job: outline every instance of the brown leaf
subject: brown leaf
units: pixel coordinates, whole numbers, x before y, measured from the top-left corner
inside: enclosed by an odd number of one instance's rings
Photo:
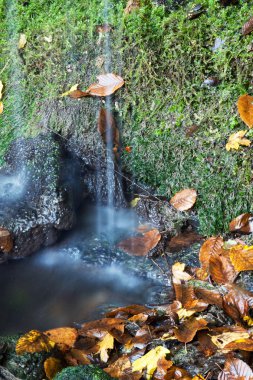
[[[206,328],[207,324],[206,320],[202,318],[192,318],[185,321],[178,326],[180,327],[174,328],[174,333],[178,341],[185,343],[191,342],[195,336],[197,332],[198,331]]]
[[[25,353],[33,353],[40,352],[44,351],[49,352],[54,348],[55,344],[54,342],[50,341],[48,337],[40,332],[36,330],[31,330],[31,331],[27,333],[19,338],[16,344],[16,352],[19,356]]]
[[[140,9],[140,0],[129,0],[127,3],[126,7],[124,11],[125,14],[129,14],[133,11],[138,9],[139,7]]]
[[[244,35],[250,34],[253,30],[253,17],[251,17],[243,26],[241,32]]]
[[[108,110],[104,108],[101,108],[99,114],[97,128],[98,126],[98,130],[101,135],[102,139],[105,144],[109,144],[110,143],[114,145],[119,145],[119,131],[116,125],[116,122],[114,118],[112,113]]]
[[[129,306],[117,308],[107,313],[106,312],[106,317],[113,318],[124,318],[128,319],[131,316],[136,315],[142,313],[147,313],[152,312],[154,315],[154,313],[153,309],[147,308],[146,306],[140,305],[131,305]]]
[[[103,370],[106,372],[112,377],[114,378],[123,379],[127,376],[127,372],[130,375],[132,371],[131,370],[131,363],[127,355],[122,355],[122,356],[112,363],[106,368]]]
[[[142,235],[144,236],[139,236],[130,238],[123,241],[118,244],[118,247],[124,251],[128,253],[132,254],[136,256],[146,256],[150,251],[156,247],[159,242],[161,238],[161,235],[157,229],[153,229],[153,230],[147,232]]]
[[[3,227],[0,227],[0,249],[5,253],[9,253],[13,248],[13,240],[11,234],[8,230]]]
[[[251,128],[253,127],[253,97],[247,94],[246,94],[239,97],[237,105],[239,114],[241,118],[248,127]]]
[[[192,380],[192,378],[189,373],[189,372],[182,368],[174,366],[172,366],[168,371],[166,375],[166,380]]]
[[[58,373],[63,369],[63,365],[61,361],[61,360],[58,359],[53,357],[50,357],[46,359],[44,363],[44,369],[47,379],[52,380],[53,380],[57,373]]]
[[[202,331],[197,332],[197,339],[199,344],[198,347],[201,352],[207,357],[213,356],[218,349],[212,341],[211,338],[210,333],[206,331],[200,330]]]
[[[157,369],[154,374],[153,377],[154,380],[164,380],[169,368],[171,368],[173,364],[173,362],[164,358],[162,358],[158,361],[157,365]]]
[[[212,237],[206,240],[203,244],[200,249],[199,256],[199,260],[204,271],[209,271],[209,265],[210,257],[212,256],[219,255],[224,242],[222,237],[218,236],[219,237]]]
[[[100,330],[105,332],[109,332],[112,333],[113,331],[117,332],[121,335],[123,335],[125,327],[126,320],[125,319],[115,318],[102,318],[104,319],[88,322],[83,324],[82,327],[79,331],[79,335],[84,336],[88,335],[87,334],[93,330],[96,331]]]
[[[80,98],[89,96],[90,95],[86,92],[79,89],[77,89],[69,93],[69,97],[74,99],[78,99]]]
[[[218,380],[240,380],[238,379],[249,380],[253,377],[253,373],[250,367],[243,361],[239,359],[231,357],[226,362],[224,368],[220,373],[218,377]]]
[[[82,365],[86,365],[91,363],[90,360],[86,354],[81,350],[74,348],[72,348],[64,357],[68,365],[73,366]],[[93,350],[96,352],[97,348]]]
[[[195,203],[197,198],[197,194],[196,190],[192,189],[185,189],[177,193],[171,198],[170,203],[173,207],[180,211],[186,211],[192,208]]]
[[[101,25],[97,25],[96,28],[96,32],[99,33],[108,33],[112,31],[112,26],[108,24],[103,24]]]
[[[187,128],[186,131],[186,135],[187,137],[191,137],[199,128],[199,126],[194,124],[195,125],[191,125],[193,126]]]
[[[253,215],[250,213],[245,213],[240,215],[231,221],[229,225],[229,230],[232,232],[238,231],[244,233],[249,233],[253,232],[253,222],[252,224]]]
[[[197,233],[193,231],[189,231],[191,232],[185,232],[173,237],[172,237],[167,246],[167,248],[170,252],[175,253],[187,248],[196,243],[204,239],[203,238],[203,237]]]
[[[226,313],[233,319],[237,322],[245,321],[249,323],[251,320],[249,315],[249,311],[253,308],[253,293],[249,292],[244,289],[237,287],[233,285],[227,285],[228,292],[223,298],[223,308]]]
[[[226,256],[212,256],[210,257],[209,266],[209,271],[212,278],[217,284],[220,284],[233,283],[238,274],[230,260],[230,258]]]
[[[119,76],[112,73],[111,73],[100,75],[96,78],[98,78],[98,83],[93,84],[87,89],[86,93],[92,96],[106,97],[107,96],[111,95],[124,85],[124,79]]]
[[[223,299],[222,295],[217,288],[203,281],[198,281],[198,286],[194,285],[195,284],[191,285],[194,287],[194,292],[197,298],[205,300],[205,302],[211,305],[216,305],[221,308],[222,308],[223,303]],[[203,283],[203,286],[200,284]]]
[[[77,338],[77,330],[74,328],[66,327],[62,327],[64,328],[58,328],[50,330],[45,331],[44,333],[50,340],[54,342],[61,351],[65,351],[74,346],[75,342]]]

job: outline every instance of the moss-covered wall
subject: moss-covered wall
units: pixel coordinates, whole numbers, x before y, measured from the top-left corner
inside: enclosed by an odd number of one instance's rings
[[[201,0],[206,12],[192,21],[186,18],[187,10],[193,3],[176,6],[168,3],[166,8],[144,0],[140,9],[128,15],[124,15],[125,0],[0,0],[1,11],[0,76],[6,86],[3,100],[5,109],[0,119],[1,153],[5,150],[10,140],[21,133],[29,135],[40,131],[40,126],[52,128],[60,132],[67,138],[74,136],[79,143],[94,150],[100,138],[96,129],[96,117],[101,102],[97,99],[87,98],[79,100],[58,97],[75,83],[81,83],[84,89],[109,65],[112,71],[123,76],[127,85],[117,93],[113,102],[118,111],[124,146],[131,145],[132,153],[123,153],[123,161],[127,170],[135,174],[138,179],[155,187],[159,193],[169,197],[181,188],[192,187],[197,188],[199,196],[196,208],[199,216],[202,233],[210,235],[227,229],[228,223],[232,218],[243,212],[250,211],[253,197],[251,148],[244,148],[235,152],[226,152],[225,145],[230,134],[246,127],[237,115],[236,104],[238,96],[247,92],[253,94],[253,53],[247,48],[253,39],[253,35],[243,37],[240,32],[242,26],[253,14],[252,2],[240,1],[239,5],[222,8],[217,0]],[[115,27],[110,36],[111,63],[105,53],[106,37],[99,42],[96,25],[108,22]],[[27,35],[27,45],[23,51],[16,50],[18,37],[21,32]],[[204,86],[203,81],[211,75],[219,78],[220,84],[215,87]],[[215,52],[212,48],[217,37],[225,41]],[[186,135],[187,131],[195,123],[199,129],[190,136]],[[253,133],[249,131],[248,136],[253,139]],[[45,39],[53,37],[51,43]]]

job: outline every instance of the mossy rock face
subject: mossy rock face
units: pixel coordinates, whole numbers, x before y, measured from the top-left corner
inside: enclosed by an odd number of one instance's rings
[[[113,378],[96,366],[92,365],[86,365],[88,366],[84,366],[70,367],[66,368],[53,379],[55,380],[112,380]]]
[[[9,336],[7,337],[0,337],[0,365],[6,368],[15,376],[20,379],[27,380],[41,380],[45,378],[44,367],[44,363],[45,359],[50,355],[44,352],[40,353],[17,355],[15,350],[17,339],[18,341],[19,336]]]

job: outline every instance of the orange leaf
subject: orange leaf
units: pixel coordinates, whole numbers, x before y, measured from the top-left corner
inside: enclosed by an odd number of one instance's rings
[[[239,245],[239,246],[232,247],[229,251],[229,256],[231,261],[233,265],[237,271],[242,271],[253,270],[253,247],[243,247]]]
[[[93,84],[87,89],[86,93],[92,96],[106,97],[107,96],[111,95],[124,85],[124,81],[123,78],[112,73],[107,73],[109,74],[100,75],[96,78],[98,78],[98,83]]]
[[[178,341],[185,343],[191,342],[195,336],[197,332],[198,331],[206,328],[207,324],[206,320],[202,318],[192,318],[185,321],[176,328],[174,328],[174,334]]]
[[[223,298],[223,308],[226,313],[233,319],[237,322],[242,323],[243,320],[251,324],[251,319],[249,315],[249,311],[253,308],[253,293],[249,292],[244,289],[237,287],[234,285],[227,285],[228,292]]]
[[[46,331],[44,334],[48,336],[50,340],[54,342],[60,350],[65,351],[74,346],[74,344],[77,338],[77,330],[74,328],[66,327],[62,327],[64,328],[58,328]]]
[[[13,240],[9,231],[3,227],[0,227],[0,248],[4,253],[8,253],[12,250],[13,246]]]
[[[212,278],[217,284],[220,284],[233,283],[238,274],[239,273],[235,271],[235,269],[230,260],[229,257],[223,256],[212,256],[210,257],[209,266],[209,271]]]
[[[104,108],[101,108],[99,113],[98,122],[97,124],[98,130],[101,135],[102,139],[105,144],[109,144],[110,143],[114,145],[119,145],[119,131],[116,125],[116,122],[114,118],[112,113],[108,110]]]
[[[50,357],[46,359],[44,363],[44,369],[47,379],[52,380],[53,380],[57,373],[58,373],[62,370],[63,366],[61,360],[58,359],[53,357]]]
[[[195,203],[197,198],[197,194],[196,190],[192,189],[185,189],[177,193],[171,198],[170,203],[173,207],[180,211],[186,211],[192,208]]]
[[[128,253],[132,254],[136,256],[146,256],[152,249],[156,247],[159,242],[161,238],[161,235],[157,229],[153,229],[153,230],[147,232],[142,235],[144,236],[139,236],[130,238],[123,241],[118,244],[118,247],[124,251]]]
[[[204,271],[208,271],[209,267],[209,265],[210,257],[219,254],[223,245],[223,238],[219,236],[220,237],[212,237],[206,240],[201,247],[199,254],[199,259],[201,264]]]
[[[203,240],[203,237],[197,233],[193,231],[188,232],[180,233],[179,235],[172,237],[167,246],[168,250],[173,253],[181,251],[181,250],[189,247],[195,243],[200,241]]]
[[[253,215],[250,213],[245,213],[240,215],[231,221],[229,225],[229,230],[232,232],[238,231],[244,233],[249,233],[253,232]]]
[[[87,356],[87,354],[81,350],[74,348],[73,348],[65,355],[65,359],[67,363],[71,366],[84,365],[90,364],[91,363]]]
[[[239,97],[237,105],[239,114],[241,118],[248,127],[251,128],[253,127],[253,97],[247,94],[246,94]]]

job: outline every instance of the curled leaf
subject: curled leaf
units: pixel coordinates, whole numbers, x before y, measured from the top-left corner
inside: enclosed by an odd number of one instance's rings
[[[209,269],[209,265],[210,257],[212,256],[219,255],[220,252],[224,242],[222,237],[218,236],[219,237],[211,237],[204,242],[200,249],[199,254],[199,260],[204,271],[208,271]]]
[[[249,380],[253,377],[253,372],[251,368],[243,361],[241,359],[230,357],[226,362],[224,368],[220,373],[218,377],[218,380],[234,380],[238,379]]]
[[[198,331],[206,328],[207,324],[207,321],[203,318],[192,318],[187,320],[182,323],[176,328],[174,328],[174,334],[178,341],[185,343],[191,342],[195,336],[197,332]]]
[[[105,97],[111,95],[124,85],[124,79],[117,75],[112,73],[107,74],[100,75],[96,78],[98,78],[98,83],[93,84],[87,89],[86,93],[89,95],[94,96]]]
[[[177,193],[171,198],[170,203],[173,207],[180,211],[186,211],[192,208],[195,203],[197,198],[197,194],[196,190],[192,189],[185,189]]]
[[[250,213],[245,213],[240,215],[231,221],[229,225],[229,230],[232,232],[236,232],[236,231],[244,233],[249,233],[253,232],[253,215]]]

